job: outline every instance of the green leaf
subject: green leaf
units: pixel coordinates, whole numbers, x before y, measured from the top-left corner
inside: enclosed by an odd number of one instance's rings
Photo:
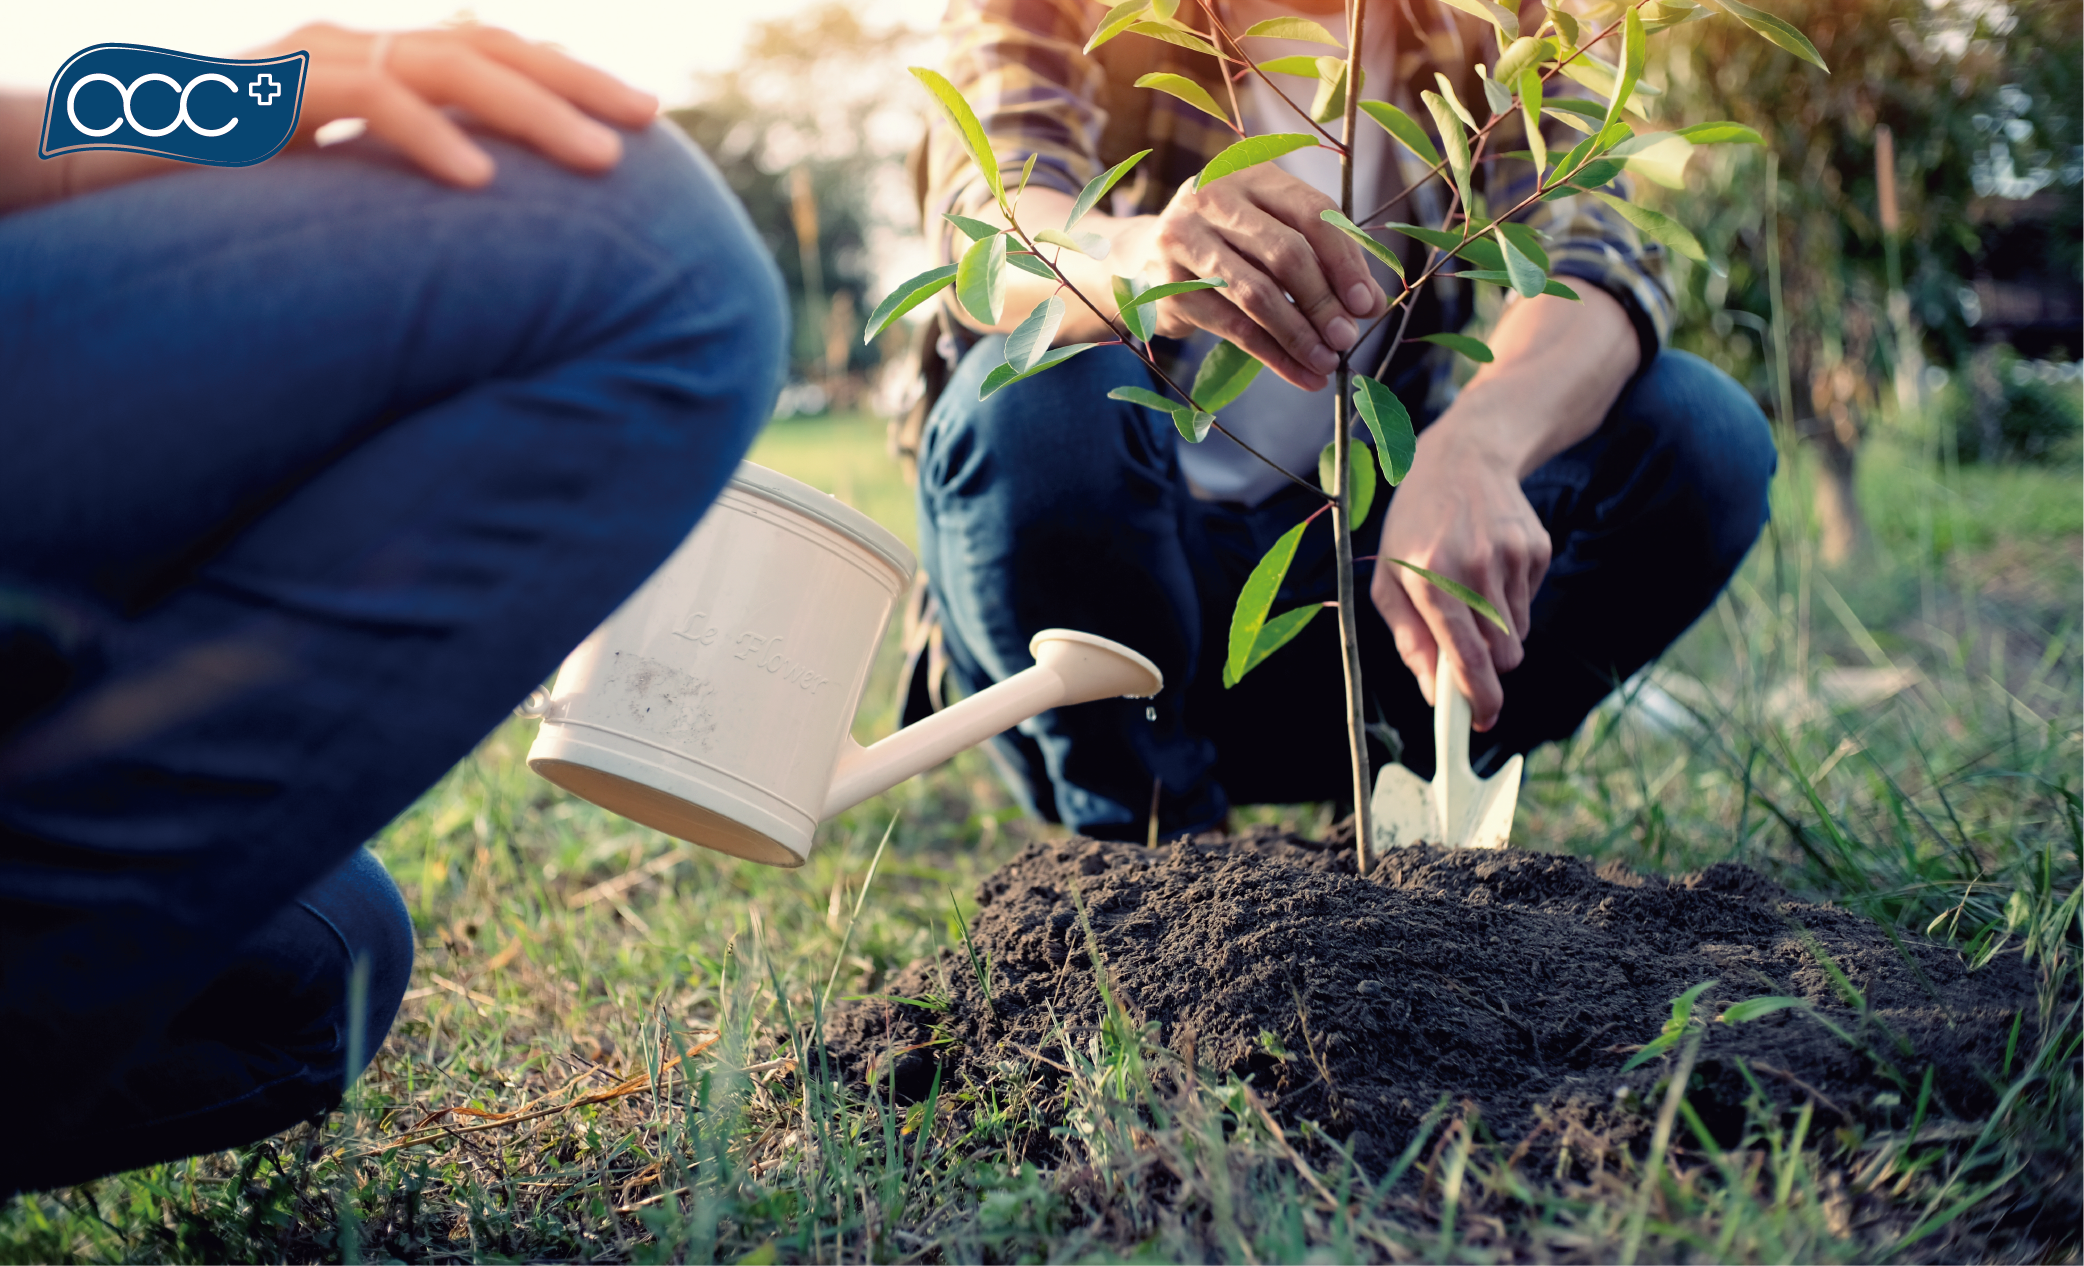
[[[909,70],[931,93],[953,125],[997,200],[1003,205],[1005,196],[1002,173],[987,136],[970,105],[945,77],[928,68],[915,66]]]
[[[1592,133],[1597,131],[1600,119],[1603,115],[1596,114],[1588,119],[1573,111],[1558,110],[1556,101],[1552,100],[1544,105],[1543,112],[1547,117],[1559,120],[1581,133]]]
[[[1407,277],[1402,263],[1390,248],[1375,239],[1336,209],[1324,209],[1319,217],[1356,241],[1370,254],[1385,264],[1401,279]]]
[[[1271,59],[1256,64],[1258,69],[1267,73],[1274,73],[1314,79],[1319,77],[1317,58],[1309,55],[1293,55]]]
[[[1150,0],[1150,8],[1157,21],[1169,23],[1174,19],[1180,4],[1180,0]]]
[[[1513,290],[1524,298],[1531,298],[1541,294],[1547,280],[1546,272],[1510,237],[1505,234],[1501,225],[1497,236],[1502,249],[1506,272]]]
[[[1421,93],[1421,98],[1433,116],[1462,205],[1465,210],[1473,206],[1470,180],[1471,157],[1466,134],[1458,112],[1440,95],[1428,90]]]
[[[1205,278],[1178,282],[1170,282],[1141,288],[1121,307],[1128,309],[1139,307],[1179,294],[1197,290],[1226,287],[1226,283],[1221,279]]]
[[[1540,123],[1543,95],[1543,83],[1539,70],[1529,66],[1520,74],[1519,85],[1523,126],[1530,148],[1530,155],[1537,179],[1543,176],[1548,165],[1548,149]]]
[[[1023,372],[1016,372],[1011,364],[1002,364],[990,372],[980,387],[979,400],[986,399],[1005,387],[1051,368],[1096,345],[1091,343],[1080,343],[1053,348],[1031,368]]]
[[[1580,38],[1576,18],[1559,7],[1545,6],[1547,12],[1566,48],[1574,49],[1578,47]]]
[[[1571,178],[1569,184],[1580,190],[1589,191],[1611,184],[1628,165],[1625,159],[1602,158],[1586,164]]]
[[[1357,407],[1375,442],[1376,453],[1390,486],[1399,485],[1408,473],[1415,456],[1415,435],[1408,412],[1393,391],[1386,385],[1366,375],[1354,375]]]
[[[1035,254],[1023,251],[1013,251],[1009,249],[1007,260],[1009,265],[1048,281],[1055,282],[1061,280],[1050,266]]]
[[[1442,72],[1435,72],[1435,78],[1442,97],[1448,104],[1458,118],[1468,127],[1473,130],[1480,126],[1470,111],[1460,100],[1451,81]]]
[[[1677,1043],[1683,1034],[1666,1032],[1651,1041],[1624,1063],[1620,1071],[1625,1073],[1661,1055]]]
[[[1719,1018],[1722,1023],[1734,1025],[1749,1022],[1767,1015],[1791,1008],[1805,1007],[1809,1005],[1805,999],[1785,996],[1764,996],[1739,1002],[1726,1009]]]
[[[1611,99],[1615,94],[1621,73],[1618,68],[1588,53],[1582,53],[1561,65],[1562,74],[1589,89],[1603,99]],[[1636,116],[1647,118],[1647,112],[1637,99],[1654,98],[1662,93],[1648,84],[1638,81],[1625,108]],[[1606,112],[1603,108],[1597,116],[1603,120]]]
[[[983,325],[996,325],[1000,319],[1004,302],[1007,237],[1001,233],[973,242],[959,262],[956,280],[957,297],[962,306]]]
[[[1516,39],[1520,33],[1516,14],[1491,0],[1442,0],[1442,2],[1475,16],[1491,24],[1504,34],[1506,41]]]
[[[1599,123],[1603,126],[1604,110],[1593,102],[1573,97],[1559,97],[1547,101],[1544,108],[1552,114],[1560,113],[1575,116],[1586,121]]]
[[[1232,678],[1226,664],[1225,675],[1226,688],[1233,685],[1277,650],[1298,635],[1323,608],[1322,604],[1312,604],[1286,612],[1265,622],[1255,639],[1239,672]]]
[[[1124,0],[1111,8],[1101,19],[1083,50],[1088,55],[1126,30],[1134,23],[1142,19],[1151,7],[1147,0]]]
[[[1553,42],[1529,36],[1521,36],[1510,44],[1500,56],[1491,73],[1491,77],[1502,85],[1512,85],[1524,71],[1556,56]]]
[[[1735,16],[1754,32],[1774,44],[1813,64],[1829,74],[1829,68],[1811,42],[1795,27],[1775,15],[1736,0],[1708,0],[1712,4]]]
[[[1318,23],[1304,18],[1291,16],[1263,20],[1254,24],[1244,32],[1244,37],[1255,37],[1301,40],[1321,43],[1337,47],[1344,47],[1342,43]]]
[[[1087,231],[1068,231],[1053,229],[1045,229],[1034,234],[1035,241],[1070,249],[1095,260],[1104,260],[1111,251],[1112,241],[1100,234]]]
[[[1147,343],[1153,336],[1155,324],[1155,312],[1150,307],[1136,303],[1137,296],[1150,287],[1139,279],[1116,276],[1112,280],[1112,289],[1120,317],[1132,336]]]
[[[1022,168],[1020,179],[1012,200],[1015,206],[1027,187],[1039,157],[1039,152],[1029,155]]]
[[[1724,143],[1735,143],[1764,145],[1763,138],[1752,128],[1731,121],[1716,121],[1699,123],[1676,129],[1674,133],[1697,145]]]
[[[1178,402],[1149,389],[1138,386],[1123,386],[1110,390],[1108,398],[1140,405],[1153,410],[1170,414],[1180,407]]]
[[[1203,357],[1190,390],[1193,401],[1202,409],[1214,413],[1228,406],[1250,385],[1263,367],[1260,361],[1228,341],[1220,341]]]
[[[1202,443],[1215,420],[1215,414],[1204,411],[1198,411],[1188,406],[1178,405],[1171,410],[1171,415],[1176,428],[1184,439],[1191,443]]]
[[[1695,262],[1707,262],[1704,249],[1693,233],[1684,226],[1660,213],[1598,190],[1591,190],[1591,195],[1610,206],[1625,220],[1645,235]]]
[[[1000,227],[981,220],[950,213],[942,217],[963,232],[970,240],[977,241],[1003,231]]]
[[[1321,123],[1331,122],[1344,116],[1346,80],[1348,64],[1345,60],[1328,56],[1315,58],[1319,73],[1317,89],[1309,110],[1310,118]],[[1364,67],[1360,73],[1361,90],[1365,92],[1366,74]]]
[[[1544,287],[1543,293],[1573,301],[1581,301],[1581,297],[1573,288],[1558,280],[1551,278]]]
[[[1421,575],[1430,583],[1471,607],[1473,611],[1487,619],[1509,635],[1512,631],[1507,622],[1488,601],[1471,589],[1435,572],[1400,559],[1388,558],[1389,562]]]
[[[1417,121],[1392,103],[1378,101],[1361,101],[1358,108],[1386,130],[1421,160],[1429,165],[1437,165],[1443,160]]]
[[[1700,995],[1720,981],[1712,978],[1689,988],[1672,1001],[1671,1018],[1664,1027],[1667,1033],[1683,1031],[1692,1014],[1693,1009]]]
[[[1298,150],[1316,146],[1316,140],[1312,135],[1297,133],[1276,133],[1245,139],[1231,145],[1222,151],[1204,167],[1196,179],[1195,189],[1200,189],[1219,179]]]
[[[1503,271],[1504,265],[1502,256],[1495,242],[1488,235],[1465,239],[1456,233],[1403,223],[1392,223],[1385,226],[1441,250],[1468,260],[1479,267]]]
[[[1214,57],[1220,58],[1218,51],[1198,35],[1178,25],[1153,22],[1136,22],[1127,28],[1132,33],[1140,34]]]
[[[868,319],[863,340],[865,344],[872,341],[897,319],[953,283],[958,266],[951,264],[928,270],[903,282],[880,302]]]
[[[1513,104],[1513,94],[1507,87],[1498,83],[1484,73],[1485,68],[1482,63],[1478,63],[1476,68],[1478,72],[1479,82],[1490,111],[1490,115],[1494,118],[1510,111]]]
[[[1371,507],[1376,489],[1376,468],[1371,448],[1363,444],[1350,444],[1349,449],[1349,480],[1350,484],[1349,521],[1354,526],[1364,522]],[[1336,452],[1336,444],[1327,444],[1320,453],[1318,467],[1319,487],[1329,492],[1333,485],[1333,468]]]
[[[1087,183],[1075,202],[1065,225],[1067,230],[1072,228],[1142,159],[1153,151],[1146,149],[1129,157]]]
[[[1308,525],[1307,519],[1285,532],[1256,565],[1241,590],[1233,612],[1224,677],[1225,686],[1235,685],[1246,671],[1251,650],[1266,620],[1272,603],[1292,563],[1303,532]]]
[[[1154,72],[1142,76],[1134,82],[1136,87],[1153,89],[1173,96],[1229,125],[1232,121],[1227,114],[1201,85],[1181,75],[1167,72]]]
[[[1630,5],[1624,11],[1622,64],[1619,85],[1611,98],[1604,122],[1609,125],[1616,122],[1640,79],[1645,62],[1645,47],[1646,35],[1641,17],[1636,7]]]
[[[1608,152],[1608,158],[1624,158],[1626,170],[1669,188],[1682,189],[1686,187],[1684,172],[1694,147],[1688,139],[1673,132],[1652,132],[1626,139]]]
[[[1514,221],[1497,225],[1497,230],[1510,240],[1518,250],[1529,258],[1545,272],[1551,267],[1550,259],[1540,242],[1540,234],[1528,224]]]
[[[1033,309],[1008,337],[1005,346],[1005,363],[1014,367],[1016,373],[1024,373],[1034,368],[1048,351],[1062,321],[1065,310],[1064,300],[1059,296],[1053,295]]]
[[[1421,336],[1419,340],[1445,347],[1480,363],[1489,363],[1494,360],[1494,355],[1485,343],[1473,337],[1457,333],[1438,333]]]

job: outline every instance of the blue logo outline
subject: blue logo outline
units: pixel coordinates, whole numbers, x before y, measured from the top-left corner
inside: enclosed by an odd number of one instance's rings
[[[101,43],[80,50],[63,63],[50,83],[38,154],[45,160],[69,153],[100,150],[140,153],[199,165],[238,167],[255,165],[279,153],[296,134],[311,55],[307,50],[261,59],[212,58],[154,46],[123,43]],[[287,99],[289,122],[279,133],[267,132],[273,138],[264,152],[225,157],[199,153],[197,147],[170,145],[183,133],[178,125],[185,120],[195,135],[188,140],[213,140],[231,130],[240,118],[213,132],[205,131],[186,118],[185,90],[181,109],[163,142],[157,144],[101,140],[89,134],[61,100],[61,89],[84,58],[111,51],[172,58],[206,74],[230,69],[261,71],[268,79],[265,100],[257,78],[251,85],[232,85],[244,100],[248,90],[253,94],[249,102],[270,109],[280,96]],[[114,76],[104,75],[105,80],[118,84],[118,91],[124,94],[126,110],[107,131],[116,132],[126,120],[136,127],[136,118],[127,115],[129,93]],[[90,75],[71,85],[68,102]],[[54,133],[61,130],[69,135],[63,143],[54,144]],[[157,77],[179,89],[181,84],[162,74]],[[292,82],[280,83],[271,71]],[[90,139],[69,140],[86,134]],[[68,124],[60,130],[60,117]]]

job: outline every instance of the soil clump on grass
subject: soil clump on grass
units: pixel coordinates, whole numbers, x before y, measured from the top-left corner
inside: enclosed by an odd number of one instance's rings
[[[1082,903],[1117,1003],[1163,1054],[1148,1060],[1161,1079],[1183,1077],[1188,1056],[1202,1079],[1244,1078],[1286,1124],[1313,1121],[1375,1173],[1388,1166],[1443,1095],[1504,1146],[1541,1159],[1568,1147],[1579,1160],[1650,1133],[1677,1047],[1624,1074],[1621,1066],[1670,1020],[1675,997],[1713,979],[1695,1009],[1703,1040],[1687,1099],[1726,1147],[1742,1138],[1748,1101],[1762,1091],[1787,1111],[1813,1100],[1816,1129],[1907,1127],[1928,1067],[1933,1087],[1927,1118],[1975,1119],[1990,1111],[2015,1018],[2025,1016],[2017,1049],[2032,1050],[2036,1025],[2033,975],[2013,953],[1971,973],[1957,950],[1829,906],[1800,902],[1756,872],[1731,863],[1672,878],[1533,851],[1393,850],[1363,878],[1350,847],[1262,831],[1151,848],[1079,838],[1033,844],[980,884],[970,941],[903,969],[874,998],[847,1003],[830,1014],[827,1043],[852,1078],[911,1102],[926,1096],[938,1070],[943,1091],[986,1082],[1010,1059],[1061,1080],[1070,1048],[1087,1057],[1105,1017],[1079,907]],[[1805,1002],[1735,1026],[1717,1020],[1730,1004],[1771,995]],[[972,963],[988,963],[988,1003]]]

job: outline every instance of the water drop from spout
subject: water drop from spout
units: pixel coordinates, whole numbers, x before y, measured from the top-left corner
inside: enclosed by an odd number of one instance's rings
[[[1154,705],[1147,705],[1145,715],[1147,722],[1153,722],[1157,719]]]

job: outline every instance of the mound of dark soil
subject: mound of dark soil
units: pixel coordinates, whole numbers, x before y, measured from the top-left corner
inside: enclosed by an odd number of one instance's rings
[[[1264,833],[1153,849],[1081,839],[1032,845],[980,885],[972,940],[989,965],[994,1017],[962,949],[910,966],[886,984],[890,996],[946,998],[945,1011],[877,998],[835,1011],[827,1040],[853,1075],[886,1086],[894,1071],[900,1098],[923,1097],[939,1059],[945,1087],[1007,1059],[1062,1061],[1065,1037],[1082,1049],[1101,1021],[1101,1000],[1073,896],[1083,903],[1121,1005],[1174,1053],[1190,1052],[1202,1077],[1245,1076],[1287,1120],[1313,1119],[1374,1167],[1393,1157],[1441,1095],[1473,1103],[1493,1135],[1507,1146],[1532,1136],[1537,1155],[1583,1132],[1618,1143],[1646,1130],[1656,1104],[1643,1105],[1670,1055],[1623,1074],[1626,1058],[1657,1035],[1683,990],[1713,979],[1696,1012],[1708,1022],[1690,1100],[1727,1143],[1741,1130],[1747,1086],[1738,1062],[1783,1105],[1814,1099],[1820,1129],[1855,1121],[1901,1125],[1928,1066],[1934,1071],[1934,1113],[1986,1111],[2014,1016],[2034,1014],[2031,974],[2012,956],[1971,974],[1953,948],[1890,932],[1842,909],[1797,902],[1754,871],[1728,863],[1682,878],[1637,875],[1554,854],[1413,848],[1390,853],[1366,878],[1354,873],[1352,851]],[[1713,1022],[1730,1003],[1766,995],[1798,996],[1859,1042],[1853,1046],[1797,1007],[1737,1026]],[[1819,956],[1828,955],[1867,1002],[1866,1016],[1846,1000]]]

